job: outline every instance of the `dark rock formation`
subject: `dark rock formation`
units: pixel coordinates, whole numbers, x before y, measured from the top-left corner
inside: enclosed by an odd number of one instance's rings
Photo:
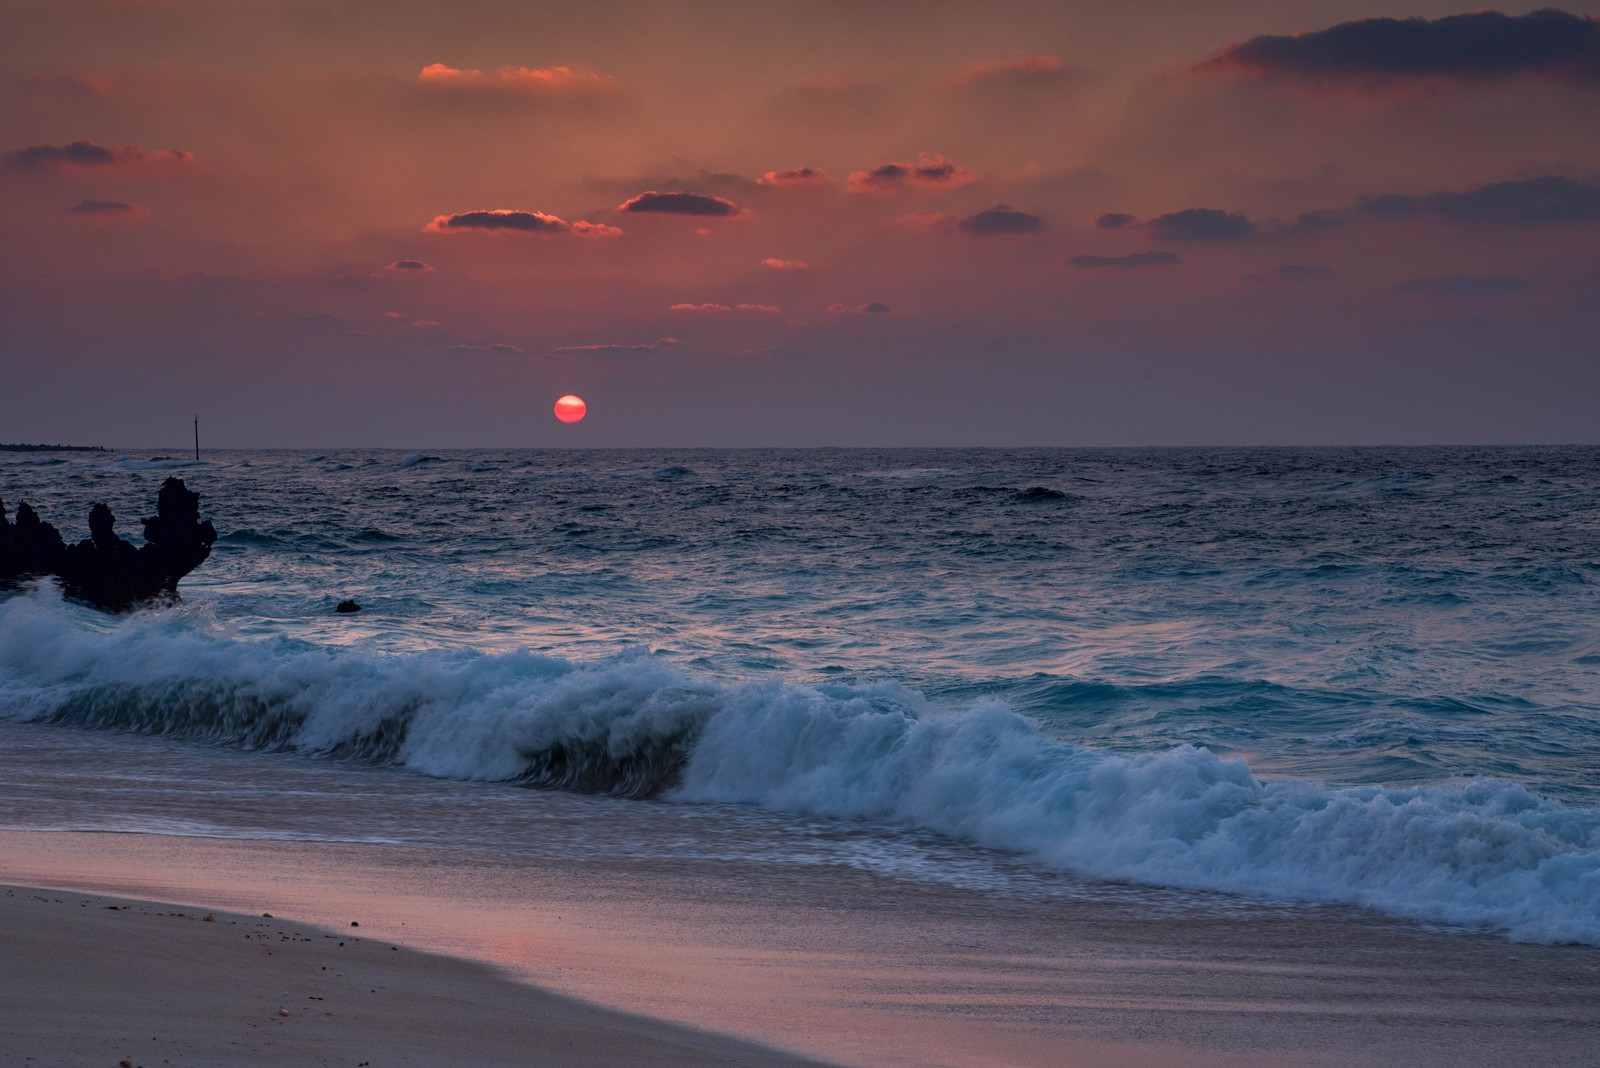
[[[41,521],[26,503],[19,505],[15,524],[7,520],[4,505],[0,502],[0,584],[13,583],[22,578],[58,576],[66,595],[110,611],[124,611],[146,602],[177,599],[177,582],[205,561],[217,536],[213,525],[199,519],[199,494],[188,490],[181,479],[168,478],[158,493],[157,516],[144,518],[145,545],[137,548],[114,533],[115,516],[104,503],[93,505],[89,518],[91,537],[67,548],[55,527]]]
[[[345,614],[357,612],[361,610],[361,606],[353,600],[347,599],[339,602],[334,610],[338,613]]]

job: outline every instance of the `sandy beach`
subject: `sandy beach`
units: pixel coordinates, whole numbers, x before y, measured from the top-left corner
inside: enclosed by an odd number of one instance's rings
[[[321,930],[268,915],[250,916],[129,899],[7,886],[0,893],[0,925],[7,963],[0,985],[0,1060],[9,1065],[373,1066],[534,1065],[768,1066],[782,1068],[812,1063],[723,1038],[602,1009],[516,983],[486,966],[414,951],[350,931]]]
[[[0,871],[6,881],[54,889],[12,889],[0,902],[8,956],[0,1044],[45,1064],[489,1064],[799,1064],[802,1058],[849,1065],[1386,1065],[1590,1064],[1600,1024],[1600,955],[1586,948],[1528,946],[1318,910],[1166,913],[1155,898],[1136,908],[1088,902],[993,907],[980,894],[941,894],[849,873],[821,872],[811,881],[694,865],[565,864],[510,872],[462,855],[426,865],[404,848],[115,834],[0,832]]]

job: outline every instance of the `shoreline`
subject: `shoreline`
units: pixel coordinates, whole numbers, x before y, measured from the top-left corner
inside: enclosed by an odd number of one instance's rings
[[[159,912],[220,910],[311,924],[284,952],[348,953],[316,944],[358,920],[364,942],[394,972],[386,984],[428,997],[457,997],[473,1038],[507,1014],[534,1022],[523,1043],[540,1043],[539,1021],[554,1020],[574,1049],[551,1063],[927,1066],[1050,1066],[1073,1061],[1111,1068],[1293,1064],[1353,1068],[1391,1064],[1563,1066],[1589,1064],[1600,1023],[1600,951],[1511,943],[1475,935],[1435,932],[1338,910],[1249,908],[1185,911],[1135,903],[994,901],[979,893],[934,889],[845,870],[797,872],[691,862],[549,861],[521,867],[496,856],[376,844],[199,838],[116,832],[0,831],[0,880],[62,889],[29,891],[57,898],[71,892],[200,904],[143,906]],[[64,938],[83,962],[52,990],[50,1005],[116,1005],[152,985],[138,951],[117,934],[136,912],[56,907],[59,931],[42,927],[32,955],[49,961]],[[185,959],[182,973],[208,991],[211,975],[239,974],[242,937]],[[345,1037],[382,1035],[384,1016],[345,1019]],[[135,978],[108,991],[92,984],[107,959]],[[461,1063],[458,1045],[453,1060],[371,1060],[372,1065]],[[607,1036],[632,1043],[625,1055],[600,1051]],[[260,1025],[260,992],[246,1006]],[[456,977],[429,991],[427,975]],[[538,1063],[519,1045],[513,1063]],[[170,915],[143,921],[177,929]],[[272,1063],[201,1058],[204,1064]],[[475,1060],[494,1065],[497,1046]]]

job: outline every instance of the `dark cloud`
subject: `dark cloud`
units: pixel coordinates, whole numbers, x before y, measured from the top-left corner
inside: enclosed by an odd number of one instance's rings
[[[623,232],[614,227],[584,221],[568,222],[556,216],[541,212],[506,209],[494,209],[436,216],[424,229],[430,232],[444,233],[457,232],[504,232],[537,234],[542,235],[615,236]]]
[[[854,172],[848,178],[848,189],[853,192],[897,193],[909,188],[944,188],[962,185],[975,179],[972,174],[941,155],[934,153],[923,153],[913,162],[892,162],[870,170]]]
[[[1180,265],[1184,262],[1173,252],[1157,250],[1118,256],[1079,255],[1065,261],[1071,266],[1094,269],[1111,268],[1133,268]]]
[[[99,200],[85,200],[66,210],[68,214],[87,216],[108,216],[127,217],[141,212],[140,207],[127,202]]]
[[[620,205],[618,210],[627,213],[653,213],[705,217],[735,217],[745,214],[745,210],[724,197],[688,192],[657,192],[652,190],[634,196]]]
[[[388,270],[418,272],[430,272],[434,270],[433,266],[423,261],[411,259],[401,259],[388,264]]]
[[[1600,22],[1551,8],[1518,16],[1489,11],[1450,16],[1435,20],[1379,18],[1340,23],[1327,29],[1288,36],[1260,36],[1225,49],[1205,66],[1313,79],[1434,77],[1491,78],[1530,73],[1600,81]]]
[[[1334,273],[1332,269],[1325,267],[1284,263],[1264,272],[1242,276],[1242,281],[1251,282],[1268,282],[1303,283],[1320,281],[1332,277]]]
[[[1520,293],[1530,288],[1528,281],[1521,277],[1507,276],[1446,275],[1413,279],[1399,284],[1398,289],[1404,292],[1416,294],[1475,296]]]
[[[891,310],[887,304],[880,302],[871,302],[862,306],[860,310],[866,314],[889,314]]]
[[[1206,208],[1193,208],[1162,215],[1145,221],[1142,225],[1162,240],[1190,241],[1233,240],[1249,237],[1257,233],[1257,226],[1244,215]]]
[[[1137,222],[1137,218],[1131,214],[1118,212],[1103,214],[1097,218],[1095,224],[1097,228],[1107,230],[1121,229]]]
[[[887,304],[877,301],[859,305],[849,305],[841,303],[831,304],[827,309],[828,313],[836,315],[865,314],[881,315],[890,313],[891,309]]]
[[[1038,216],[1000,204],[993,209],[985,210],[961,219],[957,225],[962,231],[976,235],[1019,234],[1040,232],[1044,229],[1044,224]]]
[[[1580,182],[1557,176],[1542,176],[1533,178],[1492,183],[1461,192],[1440,192],[1419,196],[1391,194],[1361,198],[1355,207],[1363,214],[1379,217],[1402,217],[1433,215],[1460,221],[1520,225],[1600,221],[1600,185]]]
[[[85,141],[77,141],[63,146],[41,144],[11,151],[5,154],[4,161],[7,167],[18,170],[31,170],[66,167],[94,168],[155,162],[172,163],[188,163],[194,160],[190,153],[174,149],[147,151],[127,144],[108,148]]]
[[[1280,232],[1293,234],[1310,233],[1331,229],[1343,225],[1345,219],[1338,212],[1323,210],[1316,210],[1301,214],[1294,223],[1279,228]]]

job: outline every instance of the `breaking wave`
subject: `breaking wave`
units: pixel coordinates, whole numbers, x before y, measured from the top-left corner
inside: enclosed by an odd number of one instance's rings
[[[1426,788],[1342,787],[1303,781],[1262,781],[1242,762],[1193,747],[1119,756],[1046,737],[1032,722],[993,700],[949,709],[897,684],[806,686],[769,682],[735,686],[697,678],[643,652],[584,664],[535,654],[439,651],[396,654],[227,635],[197,613],[156,611],[111,621],[36,590],[0,601],[0,717],[134,731],[402,766],[435,777],[517,783],[674,801],[754,804],[775,811],[906,825],[1022,855],[1053,868],[1101,879],[1366,907],[1399,917],[1492,930],[1523,940],[1600,944],[1600,810],[1564,806],[1511,783],[1486,779]]]

